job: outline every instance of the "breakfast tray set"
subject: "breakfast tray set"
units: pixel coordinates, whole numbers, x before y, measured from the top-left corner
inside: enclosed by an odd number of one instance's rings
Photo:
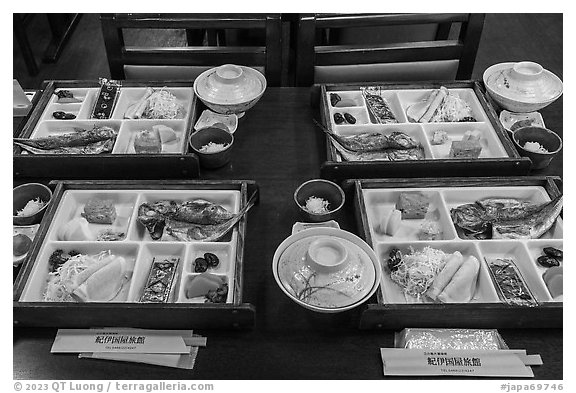
[[[142,206],[159,201],[172,201],[178,205],[193,199],[208,200],[237,215],[258,193],[257,183],[249,180],[175,180],[199,178],[199,160],[187,145],[202,106],[189,82],[123,82],[109,120],[91,118],[100,87],[97,81],[49,81],[18,137],[27,138],[57,135],[64,126],[86,128],[106,125],[118,133],[110,154],[32,154],[18,146],[14,146],[14,179],[61,179],[52,182],[53,196],[13,288],[14,323],[21,326],[75,327],[124,326],[151,328],[251,328],[255,322],[255,308],[243,299],[243,265],[258,262],[244,259],[248,215],[244,214],[232,231],[217,241],[154,239],[143,224]],[[319,107],[321,122],[326,132],[326,157],[320,169],[320,176],[342,184],[358,227],[357,232],[374,251],[382,269],[379,287],[363,308],[359,324],[360,329],[398,329],[407,327],[538,328],[562,326],[563,303],[553,298],[542,278],[544,270],[536,261],[546,246],[562,250],[563,224],[560,216],[551,229],[538,239],[470,239],[451,220],[451,210],[463,204],[472,204],[483,198],[520,199],[543,204],[561,196],[561,180],[557,178],[527,176],[532,162],[519,155],[486,95],[480,81],[457,81],[453,82],[381,83],[377,85],[329,84],[320,86]],[[390,277],[388,260],[392,250],[397,249],[406,254],[427,247],[474,256],[480,262],[477,289],[469,303],[439,303],[407,300]],[[112,301],[69,302],[45,300],[46,284],[50,274],[50,257],[56,250],[92,255],[104,252],[122,259],[121,267],[129,266],[133,273]],[[416,141],[423,156],[419,160],[348,161],[333,142],[335,138],[378,132],[386,134],[400,132]],[[402,193],[424,193],[436,215],[434,220],[440,231],[432,238],[423,240],[416,235],[423,220],[403,220],[394,235],[383,234],[379,227],[380,217],[394,208]],[[434,90],[443,88],[455,93],[470,105],[473,116],[464,121],[417,123],[407,115],[410,106],[422,101]],[[66,224],[83,216],[91,198],[112,201],[117,211],[114,230],[122,232],[121,238],[113,241],[97,237],[97,223],[85,228],[92,240],[61,240]],[[147,87],[167,89],[183,103],[186,112],[184,118],[173,120],[125,119],[124,114],[130,104],[141,96]],[[493,282],[487,260],[496,258],[513,258],[534,300],[530,306],[511,304],[503,298]],[[188,282],[196,276],[195,261],[207,252],[218,256],[219,265],[208,270],[227,284],[228,293],[217,302],[206,302],[201,298],[187,298]],[[175,144],[158,154],[136,154],[131,146],[134,131],[154,125],[170,126],[177,135]],[[167,300],[159,303],[146,302],[144,294],[149,287],[155,259],[162,259],[170,269]],[[387,101],[396,121],[392,124],[381,123],[366,104],[365,87]],[[453,156],[449,143],[467,138],[472,132],[482,150],[475,158]],[[78,103],[58,104],[55,93],[61,89],[70,90],[82,100]],[[74,120],[54,119],[56,111],[74,113]],[[442,131],[445,139],[442,144],[432,143],[437,131]]]
[[[47,81],[44,86],[42,94],[19,134],[19,138],[35,138],[59,135],[67,128],[77,128],[90,129],[95,126],[108,126],[118,133],[112,150],[109,154],[49,154],[45,153],[29,154],[23,147],[15,146],[13,160],[14,176],[21,178],[96,179],[164,179],[199,178],[199,159],[189,151],[188,139],[197,116],[197,98],[194,93],[191,82],[149,82],[123,81],[115,102],[112,106],[113,111],[107,119],[94,118],[93,115],[100,88],[98,81]],[[183,118],[174,120],[150,119],[124,119],[124,115],[129,106],[145,94],[147,88],[164,89],[173,94],[184,105],[185,113]],[[135,132],[142,129],[149,129],[156,125],[164,125],[172,128],[178,137],[174,143],[166,144],[161,153],[143,155],[134,153],[132,144]],[[56,93],[61,90],[68,90],[82,102],[76,103],[58,103]],[[55,119],[53,114],[60,111],[74,114],[76,119]]]

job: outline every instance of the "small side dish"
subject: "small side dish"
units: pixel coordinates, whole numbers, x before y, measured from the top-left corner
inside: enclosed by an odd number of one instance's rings
[[[379,90],[372,88],[363,88],[362,93],[365,99],[368,108],[370,112],[374,117],[379,124],[393,124],[398,123],[398,119],[396,117],[393,113],[389,104],[386,99],[382,97]]]
[[[62,89],[54,93],[57,97],[56,103],[60,103],[64,104],[67,103],[79,103],[83,101],[77,98],[76,98],[70,90],[68,90]]]
[[[399,249],[393,248],[390,252],[387,264],[391,280],[400,286],[406,295],[418,301],[433,301],[445,303],[466,303],[471,301],[475,293],[480,268],[480,264],[477,258],[473,256],[464,257],[459,251],[449,254],[441,250],[427,246],[419,251],[411,248],[409,253],[403,255]]]
[[[512,258],[496,258],[494,259],[486,259],[492,279],[501,300],[509,304],[524,306],[536,306],[537,302],[530,291],[514,261]]]
[[[91,198],[84,207],[84,212],[80,214],[90,223],[103,224],[112,224],[116,219],[117,215],[116,210],[114,204],[112,200],[102,200],[98,198]]]
[[[408,107],[407,111],[407,115],[410,121],[421,123],[448,122],[473,122],[477,121],[469,104],[455,93],[442,86],[438,89],[433,90],[426,99],[425,101],[417,103]]]
[[[314,214],[324,214],[329,212],[329,202],[325,199],[313,196],[311,196],[306,200],[306,204],[304,207],[307,212]]]
[[[169,257],[171,258],[158,257],[154,257],[152,261],[151,267],[140,301],[144,303],[164,303],[168,302],[175,277],[177,267],[179,263],[179,258]]]
[[[186,298],[191,299],[200,297],[204,297],[206,303],[225,303],[228,293],[228,285],[223,277],[209,273],[204,272],[186,282],[185,290]]]
[[[38,212],[45,206],[47,202],[42,201],[40,198],[36,198],[27,202],[23,209],[17,211],[17,215],[18,217],[22,217],[31,216]]]
[[[124,115],[124,118],[129,119],[182,119],[186,116],[186,111],[184,107],[178,100],[175,95],[166,90],[166,87],[158,90],[148,87],[143,97],[129,106]]]
[[[44,300],[58,302],[75,302],[98,301],[104,302],[117,301],[118,296],[124,287],[131,279],[132,270],[125,258],[115,255],[110,251],[103,251],[93,256],[72,251],[65,253],[60,248],[52,253],[49,259],[50,271],[46,291],[44,295]]]
[[[216,153],[222,151],[227,148],[230,145],[225,143],[220,144],[220,143],[209,142],[208,144],[202,146],[199,150],[200,152],[205,153]]]
[[[537,142],[527,141],[524,145],[523,147],[525,150],[537,153],[549,153],[549,151],[539,143]]]

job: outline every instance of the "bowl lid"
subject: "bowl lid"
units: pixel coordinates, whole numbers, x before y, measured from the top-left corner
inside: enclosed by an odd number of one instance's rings
[[[483,77],[485,85],[498,94],[510,99],[525,102],[531,102],[535,103],[548,101],[556,99],[562,94],[563,84],[561,80],[551,72],[543,68],[539,64],[531,62],[520,62],[516,63],[502,63],[491,66],[485,72]]]
[[[348,232],[333,228],[314,228],[304,230],[289,237],[279,246],[274,257],[274,274],[279,285],[286,294],[298,303],[308,308],[321,311],[342,311],[359,305],[370,297],[376,290],[380,281],[381,271],[376,256],[372,250],[363,240]],[[313,264],[308,262],[307,255],[310,246],[321,240],[336,241],[346,249],[347,260],[339,270],[325,271],[315,268]]]
[[[266,89],[266,84],[264,76],[258,71],[250,67],[227,64],[206,71],[199,75],[194,82],[194,91],[200,98],[209,102],[217,104],[235,104],[247,102],[259,96]]]

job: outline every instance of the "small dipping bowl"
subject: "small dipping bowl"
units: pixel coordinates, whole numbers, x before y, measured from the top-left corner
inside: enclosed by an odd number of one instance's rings
[[[51,190],[45,185],[38,183],[28,183],[17,186],[13,190],[13,225],[23,226],[30,225],[39,224],[50,201],[52,196]],[[46,202],[42,208],[37,212],[28,216],[18,216],[17,212],[23,209],[29,201],[39,198],[41,201]]]
[[[346,267],[348,260],[348,253],[345,247],[338,240],[325,237],[314,241],[310,244],[306,254],[306,260],[312,269],[323,274],[329,274],[337,272]]]
[[[345,200],[345,196],[341,187],[330,181],[322,179],[312,179],[301,184],[296,190],[294,194],[294,199],[300,210],[302,217],[307,220],[314,222],[321,222],[331,220],[335,218],[337,212],[343,207]],[[312,196],[326,200],[328,203],[328,211],[324,213],[317,213],[309,212],[306,208],[306,201]]]
[[[532,169],[541,169],[546,168],[557,154],[562,148],[562,139],[554,132],[545,128],[537,127],[524,127],[516,130],[512,134],[514,142],[520,155],[530,158],[532,162]],[[526,142],[537,142],[549,152],[546,153],[536,152],[524,149]]]
[[[231,149],[234,139],[233,135],[221,128],[217,127],[208,127],[199,130],[191,135],[189,140],[189,144],[192,149],[199,158],[200,164],[203,167],[209,169],[218,168],[223,166],[230,162],[231,156]],[[218,144],[227,144],[227,146],[222,150],[215,152],[204,152],[200,151],[201,147],[209,144],[211,142]]]

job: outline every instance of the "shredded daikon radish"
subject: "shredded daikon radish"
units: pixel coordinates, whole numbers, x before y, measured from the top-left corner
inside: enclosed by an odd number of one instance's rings
[[[411,248],[411,253],[403,256],[402,260],[395,270],[391,272],[390,276],[392,280],[402,287],[408,295],[419,298],[427,291],[436,276],[443,268],[446,262],[447,254],[442,251],[427,246],[421,251],[415,251]]]
[[[207,144],[202,146],[199,150],[200,152],[207,153],[213,153],[221,151],[225,149],[228,145],[229,144],[220,144],[212,142],[210,142]]]
[[[27,202],[27,203],[22,210],[18,210],[17,212],[17,216],[20,217],[26,216],[30,216],[36,213],[42,209],[42,208],[46,203],[41,200],[40,198],[36,198]]]
[[[49,274],[49,278],[46,291],[44,298],[45,301],[63,302],[71,302],[75,301],[72,297],[67,289],[69,287],[73,284],[76,276],[80,273],[85,270],[91,265],[112,254],[110,251],[103,251],[98,254],[93,256],[80,254],[70,257],[65,263],[58,267],[56,271]]]
[[[318,214],[326,213],[330,210],[328,210],[329,202],[321,198],[313,196],[311,196],[306,200],[306,204],[305,208],[308,212]]]
[[[179,103],[174,95],[163,89],[156,91],[147,99],[148,103],[142,117],[150,119],[170,119],[183,118],[185,114],[184,107]]]

